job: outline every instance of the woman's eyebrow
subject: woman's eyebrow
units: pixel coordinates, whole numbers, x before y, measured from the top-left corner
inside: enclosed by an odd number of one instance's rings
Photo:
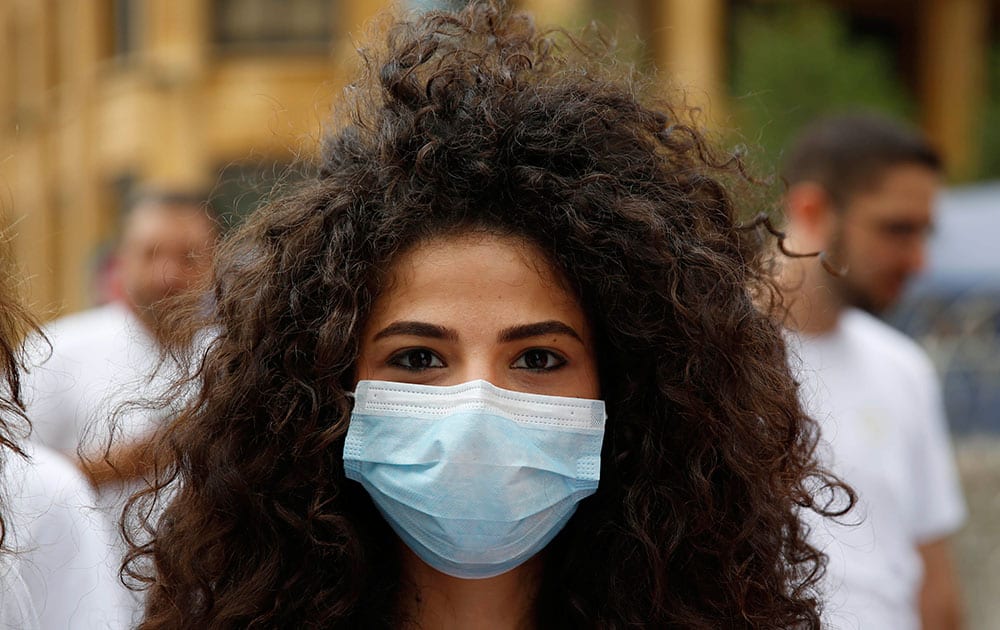
[[[582,343],[582,338],[572,327],[558,320],[551,320],[540,322],[515,326],[502,330],[498,335],[498,342],[505,343],[535,337],[553,334],[559,334],[571,336]]]
[[[455,330],[441,326],[424,322],[412,321],[396,321],[387,326],[374,335],[373,340],[378,340],[390,336],[401,335],[423,337],[453,341],[457,341],[459,336]]]

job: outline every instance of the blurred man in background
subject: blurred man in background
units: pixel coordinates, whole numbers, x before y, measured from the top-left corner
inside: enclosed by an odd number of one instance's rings
[[[34,424],[34,440],[76,458],[78,451],[86,456],[78,463],[98,486],[140,475],[145,467],[143,440],[158,423],[152,413],[117,413],[119,404],[158,395],[168,380],[163,372],[169,365],[160,366],[160,343],[168,333],[164,328],[173,298],[201,280],[211,263],[211,251],[217,235],[217,225],[208,212],[205,198],[189,192],[148,191],[139,195],[126,213],[116,254],[118,281],[117,298],[106,305],[56,320],[44,329],[51,346],[51,353],[43,342],[36,351],[43,365],[31,370],[25,381],[29,416]],[[102,454],[109,440],[108,428],[113,415],[116,440],[106,459]]]
[[[924,267],[927,239],[933,224],[933,203],[941,183],[941,159],[919,134],[875,115],[858,114],[823,119],[806,128],[788,152],[784,175],[786,180],[787,248],[794,252],[823,252],[822,258],[785,258],[781,275],[791,330],[790,349],[800,382],[803,403],[821,425],[820,457],[859,494],[858,508],[839,522],[813,521],[812,541],[830,557],[825,587],[826,622],[836,628],[948,629],[961,627],[960,592],[948,539],[965,520],[965,508],[950,447],[938,381],[928,357],[915,343],[874,317],[897,301],[908,279]]]
[[[63,453],[78,465],[97,489],[97,505],[104,514],[105,535],[119,541],[106,552],[108,566],[117,571],[125,550],[116,526],[127,498],[140,487],[139,479],[152,468],[150,442],[164,414],[148,408],[127,406],[162,396],[179,367],[161,354],[161,345],[169,336],[169,311],[179,304],[172,298],[185,294],[202,280],[211,265],[211,255],[218,231],[203,196],[186,192],[146,190],[136,198],[125,216],[116,253],[116,298],[105,305],[56,320],[45,328],[46,339],[34,338],[31,344],[32,364],[23,379],[27,413],[33,424],[33,441]],[[143,605],[138,596],[132,598],[125,615],[137,619]]]

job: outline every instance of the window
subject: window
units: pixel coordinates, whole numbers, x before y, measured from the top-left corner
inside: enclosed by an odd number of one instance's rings
[[[217,47],[224,51],[241,52],[272,52],[277,51],[326,53],[329,49],[331,40],[333,0],[216,0],[213,4],[213,39]]]
[[[127,56],[135,52],[138,48],[138,34],[140,3],[135,0],[114,0],[114,51],[116,56]]]
[[[468,2],[468,0],[408,0],[405,4],[408,8],[419,12],[435,10],[454,11],[460,11]]]
[[[301,166],[292,166],[279,162],[232,162],[218,168],[218,175],[210,195],[210,202],[214,210],[218,214],[223,231],[227,231],[239,225],[257,209],[272,199],[281,197],[284,190],[311,175]]]

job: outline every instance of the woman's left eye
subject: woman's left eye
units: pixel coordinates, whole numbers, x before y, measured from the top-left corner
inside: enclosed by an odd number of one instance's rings
[[[412,348],[400,352],[393,356],[389,360],[389,364],[396,367],[411,371],[420,371],[435,368],[439,368],[444,367],[444,363],[435,353],[428,349],[424,348]]]
[[[567,360],[553,351],[542,349],[530,349],[521,354],[513,363],[511,367],[517,369],[523,369],[543,371],[556,369],[566,364]]]

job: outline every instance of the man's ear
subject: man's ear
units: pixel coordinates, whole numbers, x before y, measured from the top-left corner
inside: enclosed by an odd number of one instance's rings
[[[836,224],[837,211],[829,194],[821,185],[813,182],[801,182],[790,186],[784,197],[785,210],[789,226],[799,239],[809,242],[810,246],[819,249],[825,249],[828,245]]]

